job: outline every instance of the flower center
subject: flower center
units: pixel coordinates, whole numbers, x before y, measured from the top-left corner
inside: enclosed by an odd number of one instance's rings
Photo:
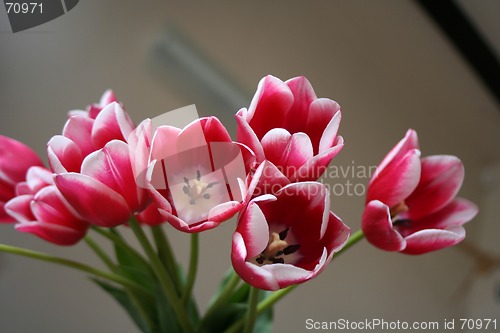
[[[278,233],[274,232],[270,233],[269,241],[267,246],[261,254],[254,259],[254,262],[260,266],[267,264],[277,264],[292,263],[296,261],[299,257],[299,253],[297,252],[300,248],[300,244],[295,244],[291,241],[291,237],[289,235],[289,227]]]
[[[402,201],[396,205],[392,207],[391,206],[390,213],[391,219],[395,220],[393,219],[398,215],[405,212],[409,209],[407,205],[406,205],[404,201]]]
[[[216,182],[206,183],[201,180],[201,174],[198,169],[196,172],[196,178],[190,181],[188,178],[184,177],[184,183],[187,184],[183,186],[183,191],[189,198],[189,203],[194,206],[198,200],[203,199],[208,200],[211,196],[207,191],[214,185],[218,183]]]

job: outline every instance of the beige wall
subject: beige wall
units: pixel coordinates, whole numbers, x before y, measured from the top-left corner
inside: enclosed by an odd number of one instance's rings
[[[500,158],[500,115],[498,106],[453,48],[412,1],[199,1],[108,1],[82,0],[69,14],[31,31],[11,34],[4,10],[0,14],[0,133],[25,142],[42,153],[49,138],[61,131],[67,109],[81,108],[97,100],[106,88],[114,89],[135,122],[195,102],[202,114],[216,114],[234,130],[233,109],[212,109],[196,94],[176,89],[177,77],[167,77],[151,54],[153,46],[167,23],[176,27],[210,58],[234,78],[250,97],[260,78],[269,73],[284,79],[299,75],[308,76],[319,96],[337,100],[343,108],[342,134],[347,142],[344,150],[332,163],[336,165],[374,166],[411,126],[418,131],[424,155],[446,153],[458,155],[466,166],[466,178],[461,194],[482,205],[486,194],[481,182],[482,170]],[[337,260],[317,279],[300,287],[277,307],[275,332],[304,332],[306,318],[321,320],[380,318],[388,320],[427,321],[461,317],[469,313],[467,290],[462,290],[463,297],[452,298],[473,265],[473,261],[455,248],[423,256],[413,257],[382,252],[363,242]],[[31,332],[137,332],[121,309],[82,274],[67,269],[0,254],[0,332],[12,333]],[[203,308],[229,263],[230,237],[234,227],[234,220],[219,228],[203,234],[200,279],[195,291]],[[36,249],[92,263],[98,262],[84,244],[71,248],[60,248],[43,242],[32,236],[18,233],[8,224],[0,228],[0,242]],[[359,228],[364,198],[346,195],[332,198],[332,208],[354,231]],[[479,240],[498,219],[489,218],[499,214],[497,205],[496,214],[480,215],[467,226],[471,241]],[[188,236],[167,228],[181,260],[186,261]],[[499,314],[499,301],[489,306]],[[330,179],[332,185],[347,179]]]

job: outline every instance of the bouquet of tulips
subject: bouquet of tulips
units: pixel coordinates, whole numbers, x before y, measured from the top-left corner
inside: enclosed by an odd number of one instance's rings
[[[47,167],[35,152],[21,142],[0,135],[0,223],[15,223],[16,230],[33,234],[49,242],[63,246],[73,245],[83,240],[100,257],[108,270],[103,270],[72,260],[0,243],[1,251],[68,266],[89,274],[94,282],[122,305],[142,332],[271,332],[273,305],[300,284],[314,278],[324,270],[333,258],[363,238],[380,249],[411,254],[421,254],[451,246],[463,240],[465,236],[463,225],[477,214],[478,208],[468,200],[456,197],[464,178],[464,167],[457,157],[445,155],[421,157],[416,131],[410,129],[383,159],[369,181],[360,230],[354,233],[330,208],[330,194],[328,188],[318,180],[345,144],[338,132],[342,116],[339,104],[328,98],[317,98],[309,81],[301,76],[284,82],[274,76],[266,76],[260,81],[250,105],[236,112],[237,132],[235,141],[216,117],[197,118],[195,106],[189,106],[135,125],[111,90],[107,91],[98,103],[81,110],[70,111],[61,135],[54,135],[47,144]],[[204,314],[200,314],[192,294],[197,271],[199,234],[234,218],[235,223],[230,254],[232,264]],[[176,259],[163,226],[167,222],[180,232],[191,233],[190,261],[185,273]],[[113,253],[107,253],[93,240],[89,231],[99,234],[113,243]],[[131,229],[143,249],[137,249],[130,245],[121,234],[122,227]],[[187,120],[182,127],[172,126],[181,118]]]

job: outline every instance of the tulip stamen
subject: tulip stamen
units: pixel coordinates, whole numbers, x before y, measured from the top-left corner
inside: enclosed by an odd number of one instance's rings
[[[278,233],[274,232],[273,231],[270,235],[268,244],[266,248],[260,255],[255,258],[255,262],[260,265],[269,264],[285,264],[285,256],[287,256],[297,252],[300,248],[300,244],[289,244],[286,240],[288,235],[289,227]],[[293,259],[296,259],[294,255],[291,259],[286,261],[293,261]]]
[[[398,215],[407,211],[408,211],[409,208],[403,200],[402,202],[401,202],[390,208],[390,215],[394,222],[394,218]]]
[[[188,178],[184,177],[184,183],[187,184],[183,186],[183,192],[190,198],[189,202],[192,206],[196,204],[197,200],[201,199],[205,199],[207,200],[211,198],[211,195],[206,191],[219,182],[204,183],[201,179],[201,174],[198,169],[196,173],[196,178],[190,181]]]

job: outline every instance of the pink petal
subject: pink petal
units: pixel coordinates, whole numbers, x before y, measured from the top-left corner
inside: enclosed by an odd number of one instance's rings
[[[212,142],[232,142],[231,138],[227,130],[217,117],[212,116],[208,117],[200,118],[200,120],[205,138],[207,143]]]
[[[161,160],[174,155],[178,153],[177,139],[181,131],[181,130],[175,127],[171,126],[161,126],[156,129],[154,134],[152,144],[150,161],[155,160]]]
[[[318,128],[325,128],[321,135],[319,143],[319,149],[318,152],[322,152],[327,150],[334,146],[337,140],[337,136],[342,116],[339,105],[335,102],[329,100],[319,99],[311,105],[311,109],[314,109],[316,107],[326,109],[334,110],[338,110],[330,119],[329,117],[329,122],[323,127]],[[320,102],[324,101],[324,105],[317,106]],[[322,110],[317,112],[323,112],[324,114],[328,114],[328,112]],[[313,147],[318,147],[316,145]]]
[[[34,221],[35,218],[31,210],[31,204],[33,196],[28,194],[26,195],[21,195],[14,198],[7,202],[4,207],[6,212],[13,218],[17,221],[21,222],[25,222]]]
[[[432,229],[428,229],[417,232],[405,238],[407,245],[405,249],[401,252],[408,254],[422,254],[441,249],[454,245],[462,241],[465,237],[465,229],[461,226],[455,226],[445,229],[447,230]]]
[[[235,116],[237,124],[237,141],[247,146],[254,152],[257,162],[262,162],[265,158],[264,151],[259,139],[242,114],[247,113],[241,110]]]
[[[105,145],[105,147],[87,156],[82,165],[82,174],[87,175],[97,180],[106,185],[124,197],[132,211],[142,210],[145,206],[146,190],[137,187],[131,165],[128,145],[122,141],[114,140]]]
[[[63,129],[63,136],[64,136],[75,142],[75,143],[80,149],[83,157],[92,152],[96,149],[93,144],[91,136],[92,128],[94,121],[93,119],[84,116],[80,116],[71,116],[66,123]]]
[[[406,133],[405,137],[396,144],[391,150],[384,158],[377,168],[377,173],[381,174],[385,167],[392,163],[398,163],[398,161],[406,156],[408,152],[419,148],[418,141],[417,133],[413,130],[409,129]]]
[[[40,190],[48,185],[53,185],[53,173],[44,167],[40,167],[36,166],[37,167],[31,167],[28,171],[26,175],[26,182],[18,184],[16,190],[17,194],[34,194]]]
[[[288,86],[278,78],[268,75],[261,80],[258,85],[257,91],[254,96],[248,109],[246,120],[257,136],[260,139],[269,131],[274,128],[284,127],[288,113],[294,102],[294,97],[292,92]],[[247,142],[239,141],[250,146]]]
[[[250,260],[262,252],[268,244],[269,238],[269,227],[265,217],[258,203],[275,201],[277,199],[271,195],[263,195],[252,200],[248,205],[245,211],[243,211],[238,220],[238,226],[236,230],[243,237],[246,248],[247,256],[244,260]]]
[[[246,198],[247,203],[250,199],[250,197],[255,197],[266,194],[274,194],[283,187],[291,183],[272,162],[266,160],[262,162],[254,173],[248,188],[248,194],[251,196]]]
[[[379,201],[375,200],[376,201],[370,201],[366,206],[362,216],[362,230],[367,240],[373,245],[387,251],[402,251],[406,246],[406,241],[393,227],[388,206]]]
[[[232,265],[238,275],[247,283],[255,287],[266,290],[279,290],[279,285],[272,273],[258,266],[245,261],[248,256],[249,258],[243,237],[237,230],[233,235],[231,257]]]
[[[337,136],[337,139],[333,147],[320,153],[312,158],[299,168],[297,169],[296,173],[290,176],[290,180],[293,182],[306,181],[315,181],[320,178],[327,168],[331,161],[342,149],[344,145],[344,141],[341,136]]]
[[[146,175],[148,168],[150,153],[151,152],[152,136],[151,119],[146,119],[137,126],[137,128],[127,137],[132,168],[137,185],[142,188],[147,188]]]
[[[305,77],[301,76],[285,81],[292,93],[294,98],[294,102],[285,116],[285,125],[279,127],[284,127],[291,133],[304,132],[305,130],[309,115],[309,109],[312,102],[317,99],[316,95],[312,86],[308,80]],[[316,128],[315,131],[325,128],[321,127],[320,129]]]
[[[114,227],[127,222],[131,214],[131,211],[125,199],[119,194],[107,186],[97,180],[85,175],[73,173],[55,175],[55,184],[64,197],[73,208],[87,221],[92,224],[103,227]]]
[[[117,102],[113,102],[102,109],[95,119],[94,125],[92,129],[92,141],[96,149],[100,149],[105,145],[112,140],[120,140],[125,141],[134,128],[133,123]]]
[[[408,197],[416,188],[420,178],[420,151],[414,149],[409,151],[403,156],[399,155],[398,159],[393,160],[382,169],[377,168],[369,183],[366,201],[378,200],[390,207],[397,205]]]
[[[165,222],[166,221],[160,213],[158,208],[154,202],[151,202],[145,209],[139,213],[135,214],[136,219],[142,224],[147,224],[145,225],[154,226],[159,225]]]
[[[275,128],[268,132],[263,138],[261,142],[267,159],[280,168],[285,176],[289,177],[295,174],[300,167],[313,157],[313,151],[310,139],[305,133],[296,133],[292,135],[285,129]]]
[[[26,172],[30,166],[43,166],[43,163],[38,155],[32,149],[20,142],[2,135],[0,135],[0,181],[13,185],[24,180]]]
[[[78,230],[58,225],[47,223],[41,223],[36,221],[34,222],[24,222],[16,225],[15,227],[17,231],[30,233],[35,235],[49,242],[53,243],[57,245],[66,246],[70,246],[75,244],[81,240],[86,234],[86,230]]]
[[[7,213],[5,209],[5,203],[0,201],[0,223],[12,223],[17,221]]]
[[[408,214],[411,219],[417,219],[437,211],[449,203],[455,196],[458,192],[462,184],[464,177],[464,168],[462,162],[456,156],[442,155],[436,155],[427,157],[422,159],[421,174],[420,181],[416,189],[405,201],[409,208]]]
[[[47,145],[48,160],[52,170],[54,173],[73,172],[79,172],[83,158],[80,149],[76,143],[67,137],[60,135],[56,135],[50,139]]]

